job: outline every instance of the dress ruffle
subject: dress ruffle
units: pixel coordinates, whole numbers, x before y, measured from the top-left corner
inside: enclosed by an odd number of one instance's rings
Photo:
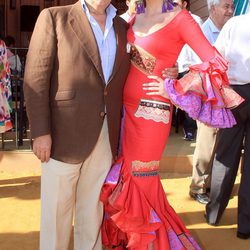
[[[101,195],[101,201],[104,203],[105,211],[104,221],[102,227],[102,234],[103,244],[110,249],[122,250],[126,249],[141,250],[146,250],[150,249],[159,250],[196,249],[201,249],[190,235],[183,224],[167,201],[164,191],[161,187],[160,179],[156,182],[156,176],[146,178],[154,178],[154,184],[158,190],[157,194],[157,208],[148,199],[134,179],[130,174],[125,172],[128,168],[124,166],[123,159],[119,159],[112,167],[105,181]],[[156,243],[156,237],[158,240]]]
[[[226,73],[227,67],[227,63],[215,49],[215,57],[209,61],[204,63],[195,65],[190,67],[190,71],[184,77],[179,80],[172,80],[166,79],[165,83],[165,87],[171,101],[178,107],[187,112],[190,117],[212,127],[219,128],[229,128],[235,125],[236,121],[230,109],[234,108],[240,105],[245,100],[229,87],[229,81]]]

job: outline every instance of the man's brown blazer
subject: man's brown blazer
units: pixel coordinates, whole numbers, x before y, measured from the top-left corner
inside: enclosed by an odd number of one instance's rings
[[[126,51],[126,38],[127,24],[118,16],[114,18],[114,25],[117,41],[116,58],[112,74],[106,86],[104,79],[99,53],[95,38],[90,25],[79,0],[76,4],[62,7],[56,7],[43,10],[38,18],[31,40],[26,63],[24,82],[24,91],[28,116],[31,128],[32,139],[43,135],[52,134],[52,147],[51,158],[69,163],[78,163],[85,160],[93,149],[96,143],[102,127],[104,117],[107,113],[109,136],[112,151],[114,158],[117,154],[122,110],[122,96],[123,88],[129,68],[129,55]]]

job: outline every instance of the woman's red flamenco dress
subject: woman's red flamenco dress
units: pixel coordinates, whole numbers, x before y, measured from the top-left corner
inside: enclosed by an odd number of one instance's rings
[[[131,67],[124,90],[124,114],[121,137],[121,156],[112,167],[105,181],[101,194],[101,199],[104,204],[105,214],[102,229],[103,244],[110,249],[120,250],[124,249],[139,250],[168,250],[201,249],[192,237],[168,202],[159,177],[159,163],[169,135],[172,113],[172,104],[170,100],[157,96],[147,96],[141,84],[151,81],[146,76],[151,75],[161,76],[163,68],[173,66],[183,45],[188,43],[204,61],[216,57],[216,65],[212,63],[215,70],[221,69],[221,75],[225,74],[224,61],[209,44],[203,36],[198,26],[187,11],[183,10],[165,27],[149,35],[142,37],[135,34],[132,29],[133,19],[128,34],[128,45],[131,55]],[[166,88],[170,93],[171,98],[181,107],[182,103],[182,97],[188,92],[188,88],[183,89],[183,81],[178,87],[178,82],[166,82]],[[218,110],[223,110],[223,116],[227,116],[228,126],[232,126],[234,122],[233,116],[222,107]],[[207,99],[199,93],[193,93],[202,100],[201,108]],[[214,108],[215,99],[207,100]],[[207,75],[211,74],[212,68],[206,67]],[[189,108],[192,109],[192,98],[186,97],[190,99]],[[211,86],[215,85],[214,92],[216,92],[216,82],[212,82]],[[195,82],[189,86],[197,85],[197,76]],[[195,41],[200,40],[199,46]],[[202,77],[206,75],[203,70]],[[186,100],[184,106],[188,106]]]

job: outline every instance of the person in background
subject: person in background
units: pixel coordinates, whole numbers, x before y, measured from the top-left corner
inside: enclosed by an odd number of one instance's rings
[[[119,17],[123,18],[126,22],[130,22],[129,21],[132,15],[136,13],[136,8],[138,0],[126,0],[126,4],[128,8],[126,12]]]
[[[215,155],[212,168],[212,176],[211,183],[210,200],[206,207],[206,218],[208,223],[212,225],[218,225],[225,209],[229,201],[230,197],[238,170],[243,146],[244,146],[244,153],[242,161],[241,177],[238,195],[238,222],[237,237],[244,239],[250,239],[250,149],[250,52],[249,48],[250,36],[250,13],[243,15],[234,17],[228,21],[222,29],[215,45],[218,50],[229,62],[228,75],[230,82],[232,88],[246,100],[242,105],[233,110],[235,116],[238,123],[231,128],[218,130],[215,151]]]
[[[178,64],[179,73],[178,77],[179,79],[185,75],[189,70],[189,66],[196,64],[201,62],[199,58],[188,45],[185,45],[182,50],[177,60]],[[177,115],[183,117],[183,124],[184,140],[189,141],[193,141],[195,138],[196,131],[197,127],[196,125],[196,121],[189,117],[187,113],[177,108]],[[190,8],[190,1],[188,0],[175,0],[174,2],[178,4],[182,9],[186,9],[189,10]],[[201,26],[203,22],[202,23],[202,19],[198,16],[193,14],[189,11],[191,15],[197,23]]]
[[[36,23],[30,44],[26,62],[24,81],[24,91],[28,116],[31,128],[31,135],[33,139],[33,153],[42,161],[41,188],[41,213],[40,250],[68,250],[72,227],[72,221],[74,217],[74,250],[102,250],[100,227],[103,217],[103,207],[99,199],[101,188],[112,162],[117,158],[122,110],[122,93],[130,63],[126,40],[127,23],[116,14],[116,10],[109,0],[83,0],[71,5],[48,8],[41,12]]]
[[[14,54],[12,49],[15,47],[15,41],[14,37],[10,36],[6,36],[5,39],[4,38],[7,48],[7,52],[9,65],[12,72],[12,73],[17,72],[19,74],[20,74],[22,69],[22,65],[20,59],[20,58],[17,53],[17,51],[14,51]]]
[[[194,151],[193,160],[193,168],[192,179],[189,193],[190,197],[202,204],[207,204],[209,200],[210,181],[211,173],[211,168],[213,157],[213,152],[214,148],[217,129],[209,127],[206,125],[197,121],[197,128],[196,146]],[[209,15],[207,20],[203,24],[201,27],[204,34],[208,40],[213,46],[221,30],[224,25],[233,15],[234,9],[234,5],[233,0],[207,0]]]

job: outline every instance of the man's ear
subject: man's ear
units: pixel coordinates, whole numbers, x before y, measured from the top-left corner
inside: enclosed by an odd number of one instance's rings
[[[185,8],[186,10],[187,6],[187,2],[185,0],[183,3],[183,8]]]
[[[215,5],[211,5],[210,9],[210,13],[211,11],[213,13],[215,10]]]

